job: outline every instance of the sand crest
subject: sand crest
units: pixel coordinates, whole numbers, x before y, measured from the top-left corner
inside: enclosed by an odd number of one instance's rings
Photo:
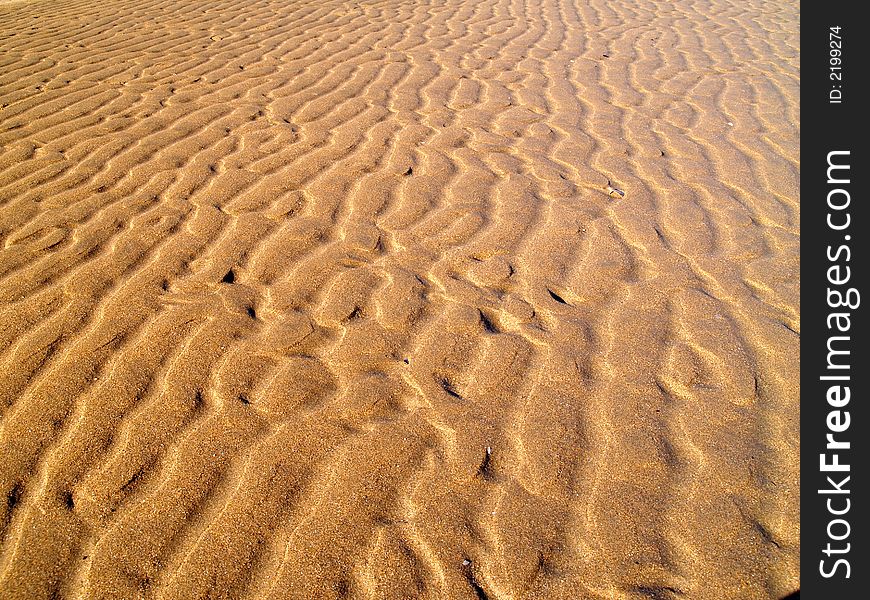
[[[231,1],[23,0],[0,3],[0,490],[0,598],[481,599],[778,599],[799,588],[799,47],[797,3],[516,0]]]

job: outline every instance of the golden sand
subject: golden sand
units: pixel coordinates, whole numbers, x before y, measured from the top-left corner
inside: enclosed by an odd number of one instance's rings
[[[799,588],[799,269],[799,48],[797,3],[571,0],[301,1],[22,0],[0,4],[0,479],[0,598],[297,599],[778,599]]]

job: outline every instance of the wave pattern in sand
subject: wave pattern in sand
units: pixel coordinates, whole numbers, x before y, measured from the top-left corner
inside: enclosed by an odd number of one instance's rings
[[[780,598],[798,586],[799,84],[797,7],[757,2],[482,0],[309,2],[33,1],[0,6],[0,442],[0,596],[27,598],[565,598]]]

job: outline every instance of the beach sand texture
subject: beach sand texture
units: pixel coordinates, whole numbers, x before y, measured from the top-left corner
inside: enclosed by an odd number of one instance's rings
[[[799,6],[753,1],[362,0],[358,2],[24,0],[0,5],[0,491],[0,598],[488,599],[779,599],[799,588]]]

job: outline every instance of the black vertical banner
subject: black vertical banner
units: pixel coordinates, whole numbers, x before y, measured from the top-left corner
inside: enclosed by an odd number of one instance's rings
[[[803,4],[801,18],[801,197],[802,212],[801,277],[802,294],[801,395],[801,595],[807,599],[865,599],[870,591],[870,566],[867,549],[870,539],[866,524],[868,476],[867,461],[869,432],[867,404],[870,372],[868,361],[867,301],[868,238],[867,181],[870,176],[866,138],[868,97],[864,61],[868,58],[867,32],[859,15],[862,3],[820,2]]]

